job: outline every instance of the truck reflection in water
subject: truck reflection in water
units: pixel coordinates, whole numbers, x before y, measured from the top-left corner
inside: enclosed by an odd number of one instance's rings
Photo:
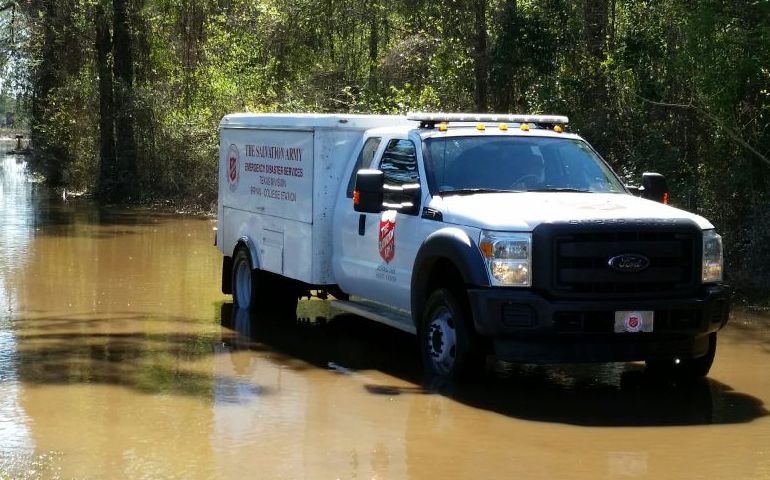
[[[600,429],[595,427],[677,427],[750,422],[768,414],[761,401],[710,378],[681,386],[648,379],[641,365],[631,364],[541,366],[496,364],[482,378],[468,384],[434,383],[422,375],[414,337],[348,314],[335,315],[324,302],[302,301],[298,319],[266,317],[233,310],[231,303],[222,306],[223,339],[215,360],[215,379],[238,378],[228,385],[216,386],[215,438],[228,438],[229,447],[220,449],[221,468],[237,475],[237,456],[264,457],[270,476],[289,476],[308,471],[346,478],[429,478],[451,470],[457,477],[494,475],[501,461],[513,469],[505,472],[545,476],[575,468],[569,465],[571,453],[564,453],[566,465],[541,463],[537,445],[547,444],[561,424],[593,428],[570,430],[576,444],[592,444],[581,456],[583,474],[606,471],[609,476],[636,475],[668,471],[666,453],[675,450],[693,462],[704,449],[719,449],[719,436],[679,435],[676,445],[629,440],[629,428]],[[513,430],[504,417],[519,421]],[[240,381],[260,387],[238,388]],[[475,439],[472,448],[465,445],[469,439]],[[451,469],[447,456],[454,457]]]
[[[222,309],[222,325],[235,330],[235,334],[224,331],[221,345],[216,347],[214,361],[215,397],[212,445],[223,478],[240,478],[254,473],[254,465],[262,465],[262,478],[295,478],[309,475],[314,478],[407,478],[405,444],[406,410],[392,406],[389,413],[372,408],[371,403],[359,401],[355,398],[368,395],[363,387],[369,377],[351,367],[350,358],[366,353],[357,349],[364,343],[338,334],[332,325],[315,316],[312,321],[250,316],[247,312],[225,304]],[[328,306],[323,302],[301,302],[323,310]],[[338,356],[329,353],[345,350],[349,355]],[[419,363],[414,363],[411,368],[418,369]]]

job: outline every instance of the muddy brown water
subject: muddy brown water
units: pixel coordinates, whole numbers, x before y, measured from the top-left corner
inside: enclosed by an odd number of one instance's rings
[[[220,257],[213,244],[213,220],[143,211],[99,209],[82,202],[70,202],[32,182],[24,160],[6,156],[0,164],[0,479],[11,478],[306,478],[310,479],[557,478],[693,478],[770,479],[770,317],[738,309],[721,337],[716,362],[708,381],[688,387],[650,383],[637,364],[502,368],[470,386],[433,384],[422,379],[414,337],[331,309],[325,301],[301,301],[296,320],[233,314],[230,298],[219,293]]]

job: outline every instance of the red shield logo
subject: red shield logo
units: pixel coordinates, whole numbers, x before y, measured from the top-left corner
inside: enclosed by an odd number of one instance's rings
[[[227,177],[230,187],[233,191],[237,188],[239,172],[239,153],[237,148],[235,145],[231,145],[228,154],[228,158],[229,160],[227,168]]]
[[[634,333],[641,331],[642,325],[642,320],[639,315],[635,312],[631,312],[626,316],[625,321],[626,331]]]
[[[395,254],[395,220],[382,218],[380,222],[379,229],[379,249],[380,255],[386,263],[390,263],[393,259]]]

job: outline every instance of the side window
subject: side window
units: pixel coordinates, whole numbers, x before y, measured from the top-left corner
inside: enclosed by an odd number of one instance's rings
[[[369,167],[374,156],[381,142],[381,137],[371,137],[366,140],[354,166],[347,188],[347,197],[352,199],[355,186],[356,175],[359,170],[365,166]]]
[[[380,165],[380,169],[384,174],[384,182],[386,186],[397,187],[402,187],[408,184],[420,184],[420,179],[417,166],[416,153],[416,149],[413,141],[402,139],[393,139],[388,144],[384,152]],[[408,196],[399,192],[390,192],[386,191],[384,198],[385,203],[401,203],[409,200]]]

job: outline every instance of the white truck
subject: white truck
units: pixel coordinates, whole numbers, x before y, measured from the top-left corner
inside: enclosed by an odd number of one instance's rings
[[[293,313],[299,297],[313,292],[325,299],[330,293],[339,308],[417,335],[425,369],[433,375],[460,377],[477,371],[491,354],[504,361],[534,363],[646,361],[649,372],[686,379],[706,376],[714,359],[718,331],[726,324],[730,308],[728,290],[723,281],[722,243],[712,224],[702,217],[669,206],[665,179],[659,174],[644,174],[641,187],[627,187],[582,137],[566,132],[567,117],[557,116],[413,113],[406,116],[327,114],[232,114],[221,121],[217,245],[223,254],[222,291],[233,294],[235,308]]]

